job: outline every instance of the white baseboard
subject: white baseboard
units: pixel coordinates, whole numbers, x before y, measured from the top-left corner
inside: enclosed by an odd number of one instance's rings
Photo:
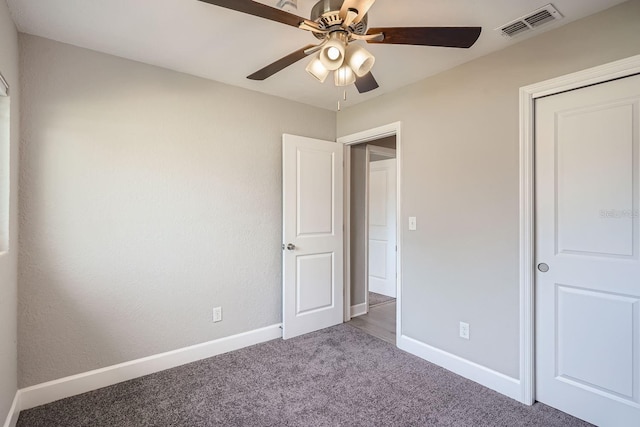
[[[282,337],[281,324],[271,326],[163,353],[95,370],[40,384],[19,390],[19,400],[17,409],[24,410],[56,401],[68,397],[80,394],[143,376],[253,345]],[[14,427],[10,424],[4,427]]]
[[[350,307],[351,315],[351,317],[355,317],[363,315],[367,313],[367,303],[363,303],[361,304],[354,305]]]
[[[473,381],[509,397],[522,402],[522,392],[520,381],[516,379],[452,354],[428,345],[402,334],[398,340],[398,347],[401,349]]]
[[[21,393],[18,389],[15,396],[11,407],[8,414],[5,422],[3,427],[16,427],[18,419],[20,410],[20,397]]]

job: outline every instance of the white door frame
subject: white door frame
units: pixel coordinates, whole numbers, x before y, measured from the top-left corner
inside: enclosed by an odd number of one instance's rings
[[[351,298],[350,291],[351,287],[350,278],[351,269],[350,264],[350,208],[351,194],[350,190],[351,172],[350,162],[351,158],[351,146],[376,140],[395,135],[396,139],[397,188],[396,203],[396,243],[397,247],[396,256],[396,334],[397,340],[401,335],[401,309],[402,305],[401,292],[401,273],[402,269],[401,256],[402,241],[401,200],[401,172],[402,168],[401,133],[401,122],[395,122],[390,124],[338,138],[336,142],[344,144],[345,148],[344,163],[345,161],[344,177],[345,189],[344,194],[345,200],[344,204],[345,214],[344,222],[345,226],[344,239],[345,243],[344,256],[345,263],[344,270],[344,322],[351,320]],[[367,258],[364,263],[368,263]]]
[[[520,402],[531,406],[535,401],[535,278],[535,221],[534,186],[535,178],[534,159],[535,99],[637,74],[640,74],[640,54],[632,57],[520,88],[520,268],[520,383],[521,389]]]

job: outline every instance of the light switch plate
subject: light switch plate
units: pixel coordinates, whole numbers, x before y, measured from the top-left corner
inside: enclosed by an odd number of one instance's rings
[[[409,230],[413,231],[417,230],[417,221],[416,217],[409,217]]]

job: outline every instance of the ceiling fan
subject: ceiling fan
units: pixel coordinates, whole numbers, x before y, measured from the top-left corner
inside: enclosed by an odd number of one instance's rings
[[[375,58],[356,41],[365,41],[369,43],[395,44],[467,48],[471,47],[479,37],[482,27],[392,27],[368,28],[368,12],[376,0],[319,0],[312,9],[310,19],[306,19],[285,11],[250,0],[199,0],[207,3],[296,27],[310,32],[321,41],[319,44],[306,46],[270,64],[247,77],[253,80],[264,80],[307,56],[314,55],[305,70],[323,83],[330,72],[334,71],[334,82],[336,86],[346,86],[353,83],[361,94],[380,87],[371,73]]]

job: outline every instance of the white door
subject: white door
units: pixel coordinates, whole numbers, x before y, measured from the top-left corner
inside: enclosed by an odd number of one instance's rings
[[[341,323],[343,318],[343,144],[283,134],[283,338],[286,339]]]
[[[369,183],[369,211],[368,270],[368,277],[369,291],[396,298],[396,158],[370,162]]]
[[[537,400],[600,426],[640,426],[640,220],[639,216],[640,184],[639,172],[640,150],[640,76],[634,76],[540,99],[536,103],[536,345],[536,394]]]

